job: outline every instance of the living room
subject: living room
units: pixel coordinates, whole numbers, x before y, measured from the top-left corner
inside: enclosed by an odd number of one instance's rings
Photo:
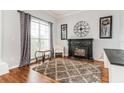
[[[123,58],[124,40],[123,36],[124,34],[123,30],[124,18],[124,11],[118,10],[23,10],[1,10],[0,13],[0,39],[1,37],[0,46],[1,51],[0,56],[1,61],[0,68],[1,75],[0,78],[0,82],[13,82],[11,83],[18,82],[18,83],[25,82],[50,82],[71,83],[97,83],[95,82],[104,83],[115,83],[124,82],[123,76],[120,72],[124,71],[123,64]],[[24,23],[21,23],[24,15],[30,15],[30,29],[27,27],[26,31],[31,31],[27,35],[25,31],[23,32],[23,26],[28,26]],[[74,69],[70,71],[68,70],[68,66],[65,65],[69,62],[72,64],[76,71],[73,76]],[[49,65],[54,66],[55,70],[51,69],[50,71],[54,71],[54,76],[50,74],[46,73],[49,69]],[[21,78],[27,78],[23,80],[20,80],[18,75],[23,73],[31,77],[25,77],[21,76]],[[24,56],[31,57],[29,63],[23,63],[28,61],[22,60]],[[46,72],[41,72],[41,70],[38,71],[37,69],[40,69],[47,64],[48,67],[45,68]],[[104,29],[108,29],[108,34],[106,37],[101,31]],[[106,28],[103,27],[102,21],[108,22]],[[31,35],[28,41],[23,40],[26,36]],[[62,53],[56,53],[55,48],[59,48]],[[38,39],[40,43],[34,42],[33,39]],[[80,69],[78,68],[77,63],[78,63],[83,67]],[[42,52],[38,54],[38,57],[34,54],[38,51]],[[36,58],[39,59],[39,55],[42,56],[40,60],[35,60]],[[62,70],[63,74],[59,72],[57,75],[58,70]],[[117,57],[115,61],[110,57]],[[58,65],[64,65],[60,68],[58,68]],[[28,53],[24,52],[25,49],[27,49]],[[27,44],[30,40],[32,44]],[[121,63],[114,62],[119,60]],[[45,34],[41,31],[47,31]],[[78,46],[74,48],[74,44]],[[48,53],[46,53],[46,50],[49,50]],[[45,56],[51,53],[48,57]],[[118,59],[118,53],[123,55],[119,55]],[[36,30],[38,32],[32,32]],[[93,66],[93,69],[89,68]],[[87,68],[85,69],[81,70],[82,68]],[[72,78],[76,76],[78,78]],[[23,46],[27,45],[26,48]],[[44,28],[45,26],[44,30],[40,30]],[[31,50],[29,53],[29,48]],[[49,61],[49,56],[51,58]],[[89,72],[91,74],[88,76]],[[61,50],[60,48],[62,48],[62,52]],[[45,40],[42,42],[40,41]],[[52,30],[52,35],[51,33]]]

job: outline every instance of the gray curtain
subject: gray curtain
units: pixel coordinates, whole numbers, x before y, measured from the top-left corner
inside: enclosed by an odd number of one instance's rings
[[[31,47],[30,43],[31,39],[30,41],[30,26],[31,22],[29,21],[31,21],[31,17],[30,14],[26,13],[25,14],[22,10],[22,12],[20,12],[20,20],[21,34],[21,54],[20,65],[19,66],[21,67],[27,65],[31,64],[30,63],[30,45]]]
[[[52,58],[54,55],[53,42],[53,23],[49,23],[50,25],[50,47],[53,51],[51,53]]]

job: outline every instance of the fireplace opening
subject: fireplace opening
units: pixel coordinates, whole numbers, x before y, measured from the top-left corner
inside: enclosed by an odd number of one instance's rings
[[[85,51],[86,53],[85,49],[76,48],[74,52],[74,56],[86,57],[85,56],[86,54]]]

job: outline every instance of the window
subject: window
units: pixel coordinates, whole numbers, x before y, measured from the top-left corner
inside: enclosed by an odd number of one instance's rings
[[[31,20],[31,59],[33,59],[35,54],[35,51],[39,50],[50,49],[50,24],[47,22],[37,19],[32,17]]]

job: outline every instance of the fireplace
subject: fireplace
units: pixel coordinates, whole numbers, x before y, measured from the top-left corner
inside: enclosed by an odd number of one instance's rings
[[[93,59],[92,53],[93,49],[92,50],[93,45],[92,41],[93,43],[93,39],[68,39],[69,50],[68,53],[69,51],[69,56],[72,57],[82,58],[89,59]]]

